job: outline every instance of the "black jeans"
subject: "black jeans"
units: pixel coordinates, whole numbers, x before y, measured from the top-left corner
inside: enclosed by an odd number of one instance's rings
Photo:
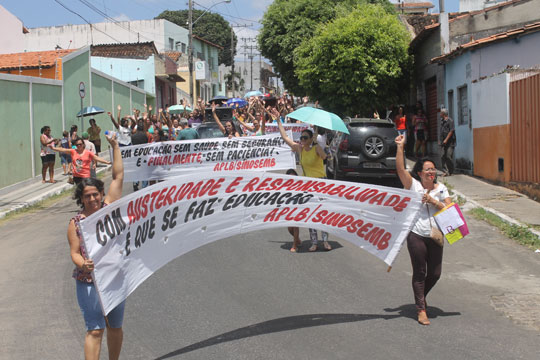
[[[412,232],[410,232],[407,238],[407,246],[410,256],[413,269],[412,284],[415,301],[417,310],[425,310],[425,298],[429,292],[440,278],[442,270],[442,262],[443,248],[436,244],[431,238],[421,236]]]
[[[454,173],[454,165],[453,160],[454,146],[444,145],[442,147],[442,154],[441,158],[442,164],[442,170],[445,172],[449,173],[450,175]]]

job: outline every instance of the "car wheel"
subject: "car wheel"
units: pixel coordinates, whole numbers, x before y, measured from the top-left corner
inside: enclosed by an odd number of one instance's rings
[[[362,150],[366,156],[370,159],[377,159],[381,157],[385,154],[387,150],[387,146],[385,142],[382,137],[375,135],[367,137],[362,147]]]

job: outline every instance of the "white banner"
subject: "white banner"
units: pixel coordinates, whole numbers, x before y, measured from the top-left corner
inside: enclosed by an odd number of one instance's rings
[[[388,264],[392,264],[416,218],[421,205],[421,194],[407,190],[372,185],[284,175],[273,173],[242,172],[225,174],[201,173],[195,178],[191,175],[185,175],[151,186],[129,195],[100,210],[81,222],[82,235],[87,252],[95,264],[94,277],[105,315],[126,298],[147,278],[170,261],[194,249],[220,239],[261,229],[294,226],[312,228],[323,230],[349,241],[381,259]]]
[[[279,134],[251,137],[219,138],[161,142],[129,146],[121,148],[124,167],[124,182],[166,179],[195,171],[212,171],[218,173],[234,171],[284,170],[296,167],[295,157],[291,149],[284,141]]]
[[[287,132],[291,132],[287,134],[296,142],[300,141],[301,132],[306,129],[311,129],[311,126],[309,124],[301,123],[283,123],[284,128]],[[277,123],[269,123],[265,124],[265,134],[270,134],[279,133],[279,129]],[[253,133],[244,128],[244,129],[247,134],[254,135]]]

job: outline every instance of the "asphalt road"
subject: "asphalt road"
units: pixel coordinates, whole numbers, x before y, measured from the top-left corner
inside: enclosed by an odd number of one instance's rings
[[[125,337],[122,359],[475,359],[540,359],[540,309],[540,255],[515,244],[484,223],[469,219],[472,235],[451,246],[446,245],[442,277],[428,298],[432,326],[424,327],[417,323],[411,287],[411,270],[407,249],[403,249],[389,274],[383,262],[344,240],[331,236],[332,252],[308,253],[308,230],[300,231],[304,246],[299,254],[290,253],[291,238],[285,229],[269,230],[226,239],[204,246],[169,263],[145,282],[128,298],[124,325]],[[48,209],[3,223],[0,228],[0,359],[82,359],[84,324],[78,308],[66,234],[68,221],[77,209],[72,199],[64,199]],[[101,358],[108,359],[105,346]]]

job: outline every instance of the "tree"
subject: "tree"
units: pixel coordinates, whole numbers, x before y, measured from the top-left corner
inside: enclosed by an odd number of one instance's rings
[[[410,65],[410,58],[407,51],[409,42],[408,33],[395,15],[388,13],[381,5],[360,5],[346,15],[318,28],[315,35],[301,44],[295,52],[295,69],[301,85],[312,98],[319,100],[323,107],[341,114],[351,114],[362,113],[367,116],[376,108],[395,103],[408,92],[408,88],[403,85],[405,76]]]
[[[193,26],[193,34],[205,39],[222,47],[219,51],[218,63],[228,66],[232,66],[231,49],[231,35],[232,29],[229,23],[219,14],[208,12],[203,15],[204,11],[198,10],[193,10],[193,21],[199,19]],[[188,28],[188,10],[165,10],[155,18],[158,19],[165,19],[174,23],[184,28]],[[236,55],[237,36],[233,33],[234,51],[234,55]]]
[[[395,11],[393,5],[387,0],[275,0],[267,9],[262,20],[262,27],[259,33],[258,42],[261,54],[272,62],[275,70],[280,76],[286,88],[296,94],[302,95],[305,91],[300,85],[294,70],[294,51],[304,40],[309,39],[313,36],[318,25],[333,20],[338,13],[343,13],[353,8],[356,4],[379,3],[390,13]],[[339,11],[342,8],[346,10]]]
[[[233,81],[234,83],[234,89],[237,91],[244,91],[245,89],[244,84],[245,86],[245,82],[244,80],[239,72],[234,72],[234,75],[231,71],[224,76],[224,77],[226,84],[227,90],[233,90]]]

